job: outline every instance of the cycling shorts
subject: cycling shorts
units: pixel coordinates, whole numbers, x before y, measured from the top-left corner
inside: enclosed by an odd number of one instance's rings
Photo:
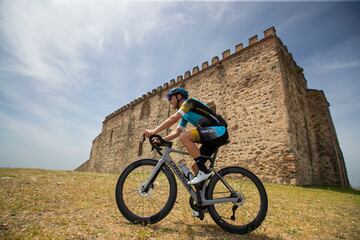
[[[228,139],[228,135],[227,130],[225,126],[210,126],[212,127],[207,127],[194,129],[190,131],[193,137],[195,143],[207,143],[218,144],[220,145],[225,143]]]

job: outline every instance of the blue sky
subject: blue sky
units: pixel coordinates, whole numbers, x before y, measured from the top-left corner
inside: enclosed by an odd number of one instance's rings
[[[234,53],[234,46],[242,41],[246,47],[249,37],[258,34],[261,38],[263,30],[275,25],[277,33],[304,71],[309,88],[325,90],[341,147],[344,154],[350,180],[352,186],[360,186],[359,137],[360,103],[360,33],[358,29],[360,22],[360,3],[353,2],[151,2],[89,1],[34,1],[2,0],[0,4],[0,167],[26,167],[56,169],[74,169],[88,159],[93,138],[99,133],[105,116],[137,97],[204,62],[230,48]]]

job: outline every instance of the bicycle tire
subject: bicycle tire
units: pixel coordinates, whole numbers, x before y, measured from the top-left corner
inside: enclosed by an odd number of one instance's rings
[[[210,205],[208,209],[211,217],[220,227],[229,232],[239,234],[245,234],[250,232],[259,227],[266,217],[268,206],[268,200],[266,191],[263,185],[256,175],[251,172],[250,171],[240,167],[228,167],[220,170],[218,173],[221,177],[225,179],[236,192],[240,192],[244,202],[236,209],[240,209],[243,212],[237,220],[242,222],[237,225],[235,216],[239,211],[235,210],[235,214],[232,209],[229,214],[233,214],[235,219],[227,218],[220,213],[219,209],[222,208],[226,209],[229,207],[234,207],[235,204],[231,203],[225,203],[214,205]],[[227,190],[224,197],[229,197],[230,191],[225,186],[217,175],[215,174],[210,180],[206,193],[206,196],[208,200],[214,199],[215,189],[220,192],[223,188]],[[255,213],[250,218],[249,222],[246,221],[248,215],[252,215],[244,208],[247,207]],[[253,195],[259,194],[259,197],[249,198],[253,196],[247,193],[247,189],[252,189]],[[253,206],[259,201],[259,208],[254,211]],[[237,175],[236,177],[231,175]],[[222,194],[224,193],[218,192]]]
[[[158,161],[153,159],[141,159],[130,164],[121,174],[117,182],[115,194],[117,206],[124,217],[132,223],[145,225],[149,224],[153,224],[161,220],[166,217],[173,207],[176,200],[177,192],[177,187],[175,178],[171,170],[164,164],[154,182],[152,189],[150,189],[146,196],[142,196],[140,192],[139,187],[147,180]],[[150,200],[156,200],[156,202],[163,202],[163,206],[158,210],[151,205],[147,205],[146,201],[150,202]],[[139,203],[139,210],[141,205],[143,210],[148,212],[154,209],[156,210],[148,214],[143,214],[136,212],[132,205],[135,205]],[[168,194],[167,199],[164,193],[159,191],[159,186],[165,186],[165,189]],[[145,167],[148,167],[147,173],[136,173],[136,171]],[[129,191],[123,188],[128,186],[126,185],[131,185]],[[130,175],[135,172],[135,178]],[[131,196],[125,196],[131,194]]]

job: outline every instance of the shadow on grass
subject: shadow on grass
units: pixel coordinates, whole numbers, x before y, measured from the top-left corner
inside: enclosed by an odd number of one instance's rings
[[[215,224],[196,224],[182,223],[186,230],[182,234],[187,237],[187,239],[209,238],[214,239],[226,239],[230,240],[241,239],[248,239],[259,240],[274,239],[256,231],[246,234],[242,235],[229,233],[224,230]],[[157,231],[166,232],[172,233],[174,229],[162,226],[152,225],[151,228]]]
[[[303,188],[308,189],[325,190],[337,192],[342,193],[357,195],[360,195],[360,190],[358,190],[350,188],[345,188],[334,186],[300,186]]]

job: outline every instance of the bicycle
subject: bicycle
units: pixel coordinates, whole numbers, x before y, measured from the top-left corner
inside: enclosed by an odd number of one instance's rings
[[[268,205],[268,200],[266,191],[263,185],[256,175],[250,171],[236,166],[224,168],[218,171],[215,170],[214,166],[219,147],[215,151],[212,157],[207,157],[210,161],[210,169],[213,173],[211,178],[193,186],[188,184],[188,180],[192,175],[182,171],[170,157],[170,153],[176,153],[184,155],[190,155],[186,152],[183,152],[172,148],[172,142],[168,142],[164,140],[158,135],[153,135],[148,138],[153,150],[155,149],[161,156],[160,160],[152,159],[141,159],[132,163],[123,170],[117,182],[115,194],[117,205],[122,215],[128,220],[133,223],[146,225],[155,223],[161,220],[167,216],[173,207],[177,196],[177,186],[175,178],[176,175],[190,195],[189,203],[194,212],[202,221],[204,218],[204,214],[208,212],[215,223],[228,232],[239,234],[245,234],[254,230],[259,227],[266,217]],[[145,140],[144,136],[139,146],[139,152],[142,152],[142,145]]]

